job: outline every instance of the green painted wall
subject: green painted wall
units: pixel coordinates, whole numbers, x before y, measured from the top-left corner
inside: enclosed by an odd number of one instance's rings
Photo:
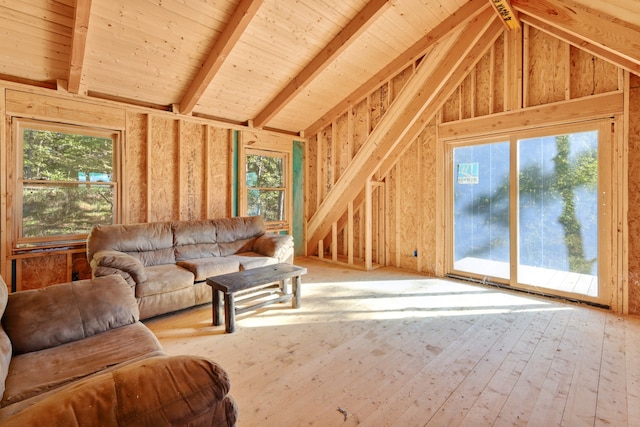
[[[237,218],[238,214],[238,158],[239,146],[238,148],[239,131],[235,130],[233,132],[233,177],[232,181],[233,185],[232,190],[233,191],[232,198],[232,216]]]
[[[292,191],[293,197],[293,216],[292,220],[295,251],[295,256],[304,256],[304,175],[305,147],[303,142],[297,141],[293,141],[293,187]]]

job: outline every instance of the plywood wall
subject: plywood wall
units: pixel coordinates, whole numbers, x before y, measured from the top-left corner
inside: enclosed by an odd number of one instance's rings
[[[146,221],[148,205],[147,204],[147,175],[148,165],[147,152],[148,120],[147,115],[134,112],[127,112],[127,131],[123,157],[125,174],[123,178],[125,182],[125,191],[124,199],[128,201],[128,208],[125,213],[123,221],[129,223],[138,223]]]
[[[396,192],[396,211],[395,220],[390,225],[391,229],[395,231],[396,237],[395,258],[400,261],[398,266],[414,270],[418,269],[416,254],[421,252],[423,248],[418,246],[420,238],[421,223],[425,220],[420,211],[422,191],[423,187],[421,178],[424,173],[421,167],[421,143],[415,142],[396,165],[397,174],[395,180],[389,180],[390,190]]]
[[[436,212],[439,201],[436,189],[438,180],[436,175],[433,171],[437,171],[436,162],[437,141],[436,132],[436,124],[434,121],[431,125],[427,126],[419,137],[417,142],[420,148],[420,166],[422,171],[420,180],[422,189],[419,199],[418,211],[421,218],[430,218],[434,219],[437,217]],[[436,233],[435,220],[422,221],[420,225],[420,232],[416,247],[420,248],[418,255],[418,271],[430,274],[435,276],[437,270],[435,265],[436,255]],[[430,174],[423,171],[432,171]]]
[[[633,314],[640,314],[640,239],[636,238],[640,235],[640,77],[632,75],[630,79],[629,101],[629,117],[633,118],[630,122],[629,128],[628,151],[628,226],[629,245],[628,250],[629,255],[628,266],[628,278],[629,282],[628,291],[629,312]]]
[[[222,217],[230,215],[230,198],[232,171],[230,162],[231,130],[210,125],[198,120],[191,121],[169,115],[161,115],[139,112],[130,112],[127,116],[127,140],[125,162],[128,198],[132,203],[125,209],[128,222],[162,221],[178,219],[185,220],[213,217]]]
[[[149,116],[149,131],[148,167],[147,172],[148,177],[147,186],[149,206],[148,217],[148,222],[161,221],[167,221],[180,218],[180,181],[178,125],[179,121],[165,117],[157,117]]]
[[[569,64],[567,57],[568,45],[560,40],[536,29],[526,26],[524,31],[525,37],[525,50],[524,54],[525,64],[525,73],[523,77],[525,81],[525,106],[536,106],[561,101],[567,98],[565,91],[567,87],[567,68]]]
[[[43,256],[26,258],[18,258],[17,261],[19,266],[17,274],[19,276],[17,281],[19,290],[37,289],[43,286],[43,278],[46,278],[46,282],[57,283],[62,283],[68,281],[67,254],[58,254],[44,257]]]
[[[232,201],[231,199],[233,183],[232,146],[232,139],[231,130],[215,126],[207,125],[208,137],[208,152],[206,158],[206,167],[205,186],[203,190],[208,197],[208,204],[206,213],[206,217],[211,218],[218,218],[227,217],[232,215]]]
[[[389,254],[387,264],[435,275],[435,222],[429,219],[436,217],[435,213],[437,204],[436,185],[436,127],[435,120],[428,125],[385,178],[388,201],[387,215],[388,233],[388,248]]]

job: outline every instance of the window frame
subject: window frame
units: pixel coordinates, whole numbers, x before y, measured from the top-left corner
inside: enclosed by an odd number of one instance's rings
[[[85,245],[88,233],[80,233],[34,237],[23,237],[23,190],[25,185],[36,184],[45,187],[52,187],[107,186],[111,187],[113,195],[113,223],[119,223],[121,215],[121,188],[120,147],[122,139],[121,131],[113,129],[106,129],[80,125],[17,117],[12,119],[12,154],[14,169],[14,186],[15,202],[12,209],[14,217],[12,235],[12,251],[17,252],[61,248]],[[25,179],[23,158],[24,154],[23,136],[25,129],[66,133],[113,139],[113,149],[112,172],[110,182],[72,181],[58,181]]]
[[[614,171],[616,158],[613,153],[615,134],[613,128],[616,122],[613,117],[538,127],[531,129],[518,129],[508,132],[498,132],[492,135],[464,137],[444,140],[443,148],[445,157],[453,159],[452,149],[499,142],[509,142],[511,147],[510,154],[510,167],[512,171],[510,177],[510,275],[509,279],[492,278],[492,282],[527,291],[567,297],[605,306],[610,303],[613,293],[613,272],[615,268],[611,254],[615,252],[615,243],[606,236],[612,236],[614,211],[617,202],[610,197],[616,184]],[[518,142],[525,139],[582,132],[598,130],[598,182],[597,186],[598,198],[598,293],[596,297],[558,290],[546,289],[542,291],[537,287],[519,282],[517,266],[519,259],[519,245],[518,225],[520,221],[518,206],[519,199],[518,172],[519,159]],[[488,275],[474,273],[455,269],[453,252],[454,248],[453,194],[454,166],[453,161],[445,163],[445,188],[447,208],[445,234],[446,238],[445,261],[446,274],[455,277],[464,277],[480,281],[487,281]]]
[[[244,216],[248,216],[248,192],[255,189],[262,190],[280,190],[284,191],[285,202],[285,209],[283,221],[267,221],[265,218],[265,226],[267,230],[274,232],[285,231],[290,234],[292,225],[291,217],[292,209],[292,183],[291,172],[292,168],[291,161],[291,153],[283,150],[270,150],[262,148],[245,147],[242,151],[239,168],[241,172],[239,182],[240,196],[239,205],[240,215]],[[246,176],[247,156],[254,155],[281,158],[283,163],[283,188],[252,187],[248,187],[246,181]]]

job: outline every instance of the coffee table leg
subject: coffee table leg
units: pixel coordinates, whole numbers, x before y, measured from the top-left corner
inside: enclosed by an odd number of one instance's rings
[[[233,333],[235,330],[235,316],[234,295],[231,293],[229,293],[224,295],[225,303],[225,329],[227,333]]]
[[[283,294],[285,295],[289,294],[288,281],[288,279],[284,279],[280,281],[280,287]]]
[[[293,294],[292,303],[292,307],[295,308],[299,308],[301,305],[301,280],[300,276],[294,276],[292,279]]]
[[[212,304],[212,316],[213,326],[217,326],[221,324],[222,310],[222,292],[219,290],[213,289]]]

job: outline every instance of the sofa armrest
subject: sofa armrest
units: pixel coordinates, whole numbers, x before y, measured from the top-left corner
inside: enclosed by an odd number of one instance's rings
[[[102,250],[95,253],[91,261],[92,270],[95,277],[110,275],[117,273],[130,283],[129,278],[133,279],[134,283],[138,284],[147,280],[145,269],[141,261],[132,256],[122,252],[110,250]]]
[[[2,318],[2,326],[9,337],[15,354],[27,353],[53,347],[70,342],[75,341],[113,329],[134,323],[139,320],[139,310],[132,288],[118,275],[64,283],[39,289],[16,292],[9,295],[6,309]]]
[[[280,234],[266,233],[257,238],[255,242],[254,241],[253,251],[262,255],[272,257],[276,257],[281,262],[286,262],[293,263],[293,246],[294,248],[293,236],[289,235]]]
[[[157,356],[122,366],[116,369],[78,382],[42,400],[2,421],[4,427],[21,427],[29,425],[66,425],[89,426],[94,425],[117,426],[147,426],[190,425],[235,426],[237,421],[237,405],[229,394],[230,384],[226,372],[214,362],[204,357],[190,356]]]

